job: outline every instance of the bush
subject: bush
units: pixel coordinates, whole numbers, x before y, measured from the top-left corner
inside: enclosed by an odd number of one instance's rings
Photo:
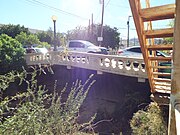
[[[141,110],[134,114],[134,115],[131,121],[130,122],[131,127],[134,135],[166,135],[167,133],[167,128],[165,123],[163,119],[161,111],[157,103],[151,103],[146,111]]]
[[[29,32],[28,28],[23,27],[25,26],[20,26],[19,24],[17,25],[9,24],[7,25],[1,25],[0,28],[0,36],[2,34],[6,34],[11,37],[14,38],[16,38],[14,37],[22,32],[29,34],[31,33]]]
[[[16,40],[4,34],[1,34],[0,37],[0,74],[3,74],[13,70],[17,70],[22,69],[22,66],[25,66],[24,53],[24,49],[23,49],[21,44]]]
[[[19,93],[12,97],[7,97],[1,100],[0,105],[0,134],[7,135],[16,135],[14,134],[23,135],[25,134],[30,135],[30,134],[37,135],[41,134],[46,135],[55,135],[53,134],[62,135],[70,135],[68,134],[75,135],[82,134],[79,130],[89,125],[92,121],[88,123],[80,124],[77,121],[79,115],[79,109],[85,98],[90,88],[94,81],[91,81],[92,75],[83,85],[80,80],[76,82],[72,85],[71,90],[66,99],[63,98],[66,90],[66,86],[59,95],[55,90],[53,94],[48,94],[45,86],[37,86],[37,82],[36,77],[37,72],[35,69],[32,73],[28,73],[25,71],[21,73],[14,73],[8,74],[12,78],[16,79],[20,79],[20,82],[25,81],[27,84],[27,91],[25,92]],[[1,93],[5,89],[4,86],[8,86],[9,84],[4,82],[4,78],[8,77],[5,75],[0,75],[0,83]],[[10,105],[15,101],[19,103],[14,106]],[[27,80],[27,76],[31,75],[31,78]],[[56,90],[56,82],[54,87]]]

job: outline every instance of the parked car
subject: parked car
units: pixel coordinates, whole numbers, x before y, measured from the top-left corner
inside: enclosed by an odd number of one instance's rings
[[[134,57],[143,58],[141,48],[140,46],[131,46],[133,47],[129,47],[124,49],[119,49],[118,51],[118,55],[121,56]],[[169,55],[161,51],[156,50],[158,51],[156,51],[156,56],[169,57]]]
[[[132,46],[134,47],[130,47],[123,49],[119,49],[118,51],[118,55],[121,56],[132,57],[143,58],[142,53],[140,46]],[[164,52],[157,50],[156,52],[156,56],[168,57],[172,57],[171,56]],[[159,62],[159,66],[171,66],[171,62],[170,61],[168,62]],[[166,73],[171,73],[171,69],[167,68],[169,69],[160,69],[157,71],[161,72]],[[142,63],[143,68],[145,67],[144,63],[143,65]]]
[[[24,48],[26,49],[26,53],[40,53],[45,54],[49,51],[45,48],[38,48],[34,47],[36,48],[32,47],[34,48]]]
[[[119,49],[117,53],[119,56],[135,57],[142,58],[143,58],[142,55],[141,49],[140,46],[132,46],[134,47],[130,47],[123,49]]]
[[[88,41],[82,40],[70,40],[67,45],[67,47],[66,45],[68,51],[75,51],[82,52],[93,53],[104,54],[108,54],[107,48],[103,47],[100,47],[95,45]],[[58,48],[59,51],[63,50],[65,48],[61,47],[63,48]]]

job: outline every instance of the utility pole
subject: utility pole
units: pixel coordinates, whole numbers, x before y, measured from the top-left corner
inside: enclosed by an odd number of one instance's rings
[[[91,36],[93,40],[93,26],[94,28],[93,24],[94,26],[93,21],[93,15],[92,13],[91,20],[92,18],[91,29]]]
[[[129,47],[129,30],[130,24],[129,26],[130,17],[131,17],[133,16],[128,16],[127,27],[128,27],[127,40],[127,47]]]
[[[90,24],[90,20],[89,18],[88,29],[87,34],[87,38],[90,39],[90,31],[91,27]]]
[[[103,36],[103,27],[104,13],[104,0],[100,0],[100,4],[102,4],[102,12],[101,25],[100,37],[98,37],[98,41],[100,42],[99,46],[102,46]]]

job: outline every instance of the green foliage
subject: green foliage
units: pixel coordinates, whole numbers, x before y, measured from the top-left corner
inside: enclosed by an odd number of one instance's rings
[[[84,101],[89,90],[94,81],[91,82],[92,76],[83,84],[79,81],[77,81],[72,85],[71,90],[66,99],[65,100],[67,85],[66,85],[59,95],[56,91],[56,86],[57,82],[55,82],[54,93],[48,94],[45,86],[38,86],[36,78],[37,73],[45,72],[42,68],[38,72],[35,68],[34,71],[30,73],[26,72],[25,70],[21,73],[11,73],[11,77],[15,79],[20,79],[27,83],[27,92],[18,93],[12,97],[7,97],[1,100],[0,105],[0,134],[7,135],[26,135],[24,134],[31,135],[29,134],[37,135],[41,134],[46,135],[52,135],[56,134],[63,135],[70,135],[68,134],[75,135],[82,134],[79,130],[89,125],[93,121],[89,121],[89,123],[79,124],[77,122],[80,107],[83,102]],[[8,74],[0,77],[0,87],[2,90],[4,81],[2,78],[8,78]],[[9,105],[13,103],[13,101],[19,102],[13,108]],[[31,76],[27,81],[27,78],[29,75]]]
[[[84,27],[78,26],[80,27],[76,27],[76,29],[69,31],[68,32],[68,38],[71,39],[79,39],[91,41],[93,43],[97,45],[99,45],[99,42],[97,41],[97,37],[101,36],[100,35],[100,25],[96,24],[95,23],[92,27],[91,25],[91,31],[90,28]],[[117,28],[116,27],[112,28],[109,26],[105,25],[104,27],[103,25],[103,41],[102,46],[105,47],[109,47],[113,48],[118,47],[120,39],[119,38],[120,33],[119,33]]]
[[[156,103],[151,103],[146,111],[141,110],[134,114],[134,115],[130,123],[134,135],[166,135],[167,133],[167,128],[163,119],[161,111],[159,107]]]
[[[163,43],[164,44],[173,44],[173,38],[171,37],[167,37],[169,38],[164,38]],[[169,25],[172,29],[174,26],[174,22],[175,24],[174,19],[173,19],[169,22],[168,27]]]
[[[24,26],[16,25],[9,24],[7,25],[2,25],[0,28],[0,36],[2,34],[6,34],[11,37],[14,38],[16,38],[14,37],[22,32],[29,34],[30,33],[27,27],[26,29]]]
[[[32,45],[36,45],[34,44],[39,45],[36,47],[46,47],[48,49],[51,47],[50,44],[49,44],[46,42],[40,42],[38,36],[34,34],[27,34],[23,32],[20,33],[20,34],[15,37],[15,39],[19,41],[23,46],[27,46],[27,45],[31,46]]]
[[[117,28],[116,27],[112,28],[111,27],[106,25],[107,26],[103,26],[103,40],[102,44],[103,46],[108,48],[109,47],[113,48],[118,47],[119,47],[119,43],[120,41],[119,37],[120,33],[119,33]]]
[[[51,45],[46,42],[42,42],[36,47],[43,48],[51,49]]]
[[[44,32],[37,33],[37,35],[40,41],[43,42],[47,42],[48,44],[52,44],[53,42],[53,36],[52,31],[50,32],[51,31],[47,32],[42,31]]]
[[[24,53],[24,49],[23,49],[21,44],[16,40],[12,38],[5,34],[1,34],[3,35],[0,35],[0,71],[1,75],[3,73],[7,73],[8,71],[22,69],[22,66],[25,66]]]
[[[23,46],[27,45],[40,44],[40,42],[37,36],[38,35],[32,34],[27,34],[23,32],[20,33],[20,34],[15,37],[15,39],[19,41]]]
[[[68,32],[68,38],[71,40],[75,39],[84,40],[88,40],[87,29],[86,27],[79,26],[74,29],[69,31]]]
[[[59,43],[64,43],[62,41],[63,37],[61,33],[56,33],[56,41],[54,41],[54,34],[52,30],[51,31],[51,27],[47,32],[43,32],[45,31],[38,33],[37,34],[37,35],[40,41],[43,42],[47,42],[47,43],[52,45],[55,44],[58,46],[62,45]]]

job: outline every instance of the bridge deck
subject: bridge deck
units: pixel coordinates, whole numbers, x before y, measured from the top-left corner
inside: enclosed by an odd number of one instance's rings
[[[116,55],[106,55],[96,54],[84,53],[70,52],[66,53],[62,52],[49,52],[48,54],[44,55],[39,53],[33,54],[28,54],[25,56],[27,64],[28,65],[48,64],[53,65],[64,65],[68,67],[68,68],[75,67],[84,68],[98,71],[98,73],[102,72],[106,72],[116,74],[129,76],[141,78],[147,78],[147,74],[145,71],[145,69],[144,60],[139,58],[134,58],[120,57]]]

